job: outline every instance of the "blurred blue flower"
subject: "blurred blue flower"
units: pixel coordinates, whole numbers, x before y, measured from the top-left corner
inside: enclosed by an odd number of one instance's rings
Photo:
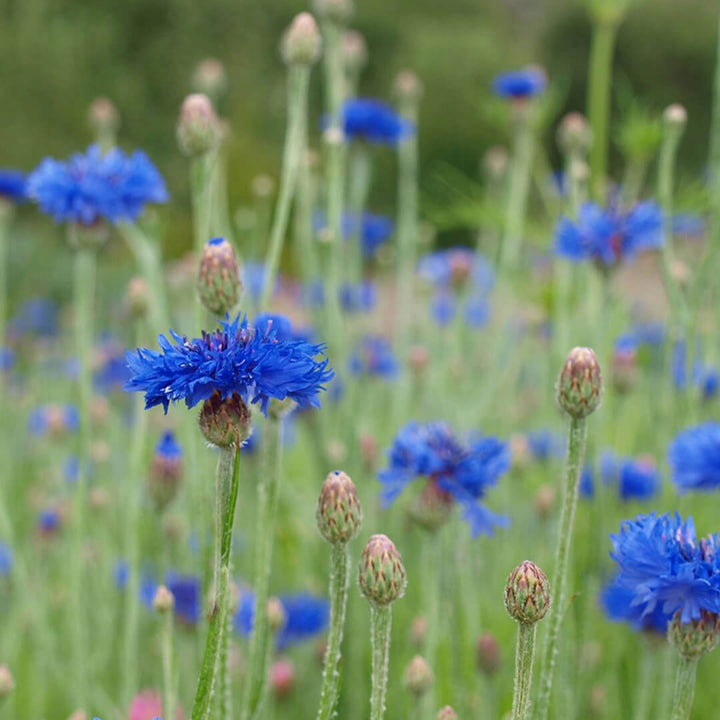
[[[43,534],[51,534],[57,530],[58,530],[61,524],[61,516],[57,509],[53,508],[46,508],[39,513],[37,519],[37,526],[39,531]]]
[[[717,394],[719,378],[717,368],[703,364],[701,357],[701,349],[698,341],[696,345],[696,358],[694,362],[690,379],[693,385],[700,390],[701,395],[704,400],[709,400]],[[685,390],[688,386],[687,357],[687,347],[685,341],[678,340],[673,343],[671,368],[674,386],[679,390]]]
[[[182,575],[169,569],[165,575],[164,585],[170,590],[174,597],[174,611],[177,618],[189,624],[194,624],[198,622],[201,616],[202,609],[201,584],[199,577],[192,575]],[[140,600],[147,608],[152,608],[154,598],[158,585],[150,576],[146,575],[141,579],[140,590]]]
[[[577,222],[565,217],[560,220],[557,228],[555,249],[558,254],[574,262],[590,259],[606,267],[614,266],[623,261],[634,258],[640,251],[660,247],[664,241],[662,230],[662,212],[654,202],[641,202],[626,213],[614,207],[605,209],[593,203],[585,203],[580,209]]]
[[[124,559],[120,559],[116,561],[113,571],[113,576],[116,587],[120,590],[124,590],[126,588],[129,579],[130,571],[129,563]]]
[[[720,612],[720,559],[717,554],[718,535],[710,535],[698,541],[692,517],[683,523],[678,514],[639,515],[634,520],[623,522],[619,534],[609,536],[613,546],[612,558],[619,564],[618,586],[632,594],[631,605],[638,610],[641,619],[659,611],[669,617],[679,612],[681,622],[686,623],[699,619],[703,610],[715,613]]]
[[[579,481],[579,493],[582,498],[587,499],[592,499],[595,495],[594,472],[592,466],[586,465],[581,470]]]
[[[546,74],[542,70],[533,67],[529,67],[518,71],[511,71],[500,74],[495,77],[492,84],[492,88],[495,95],[502,98],[522,99],[532,97],[541,94],[545,89],[547,82]]]
[[[529,450],[533,458],[540,460],[546,460],[552,458],[561,457],[565,456],[566,444],[565,438],[562,434],[546,429],[527,432],[525,435]]]
[[[257,331],[263,333],[274,331],[275,337],[278,341],[297,341],[312,342],[313,334],[312,329],[307,327],[296,327],[289,318],[283,315],[271,313],[261,313],[255,317],[253,324]]]
[[[415,129],[412,123],[398,114],[390,105],[375,99],[365,98],[353,98],[345,101],[342,110],[343,131],[346,138],[350,140],[362,140],[372,143],[394,146],[407,137],[414,133]]]
[[[689,213],[678,213],[673,216],[671,222],[672,231],[674,235],[679,235],[687,237],[698,238],[703,236],[705,232],[705,219],[701,216]]]
[[[17,170],[4,168],[0,168],[0,199],[4,198],[17,203],[26,200],[26,189],[27,177],[26,173]]]
[[[3,542],[0,542],[0,576],[3,577],[10,575],[13,565],[13,552],[11,547],[7,544]]]
[[[164,460],[176,461],[182,457],[182,449],[176,439],[174,432],[170,430],[166,430],[163,434],[156,446],[155,451],[155,456]]]
[[[71,483],[76,483],[79,475],[79,461],[77,456],[71,455],[65,462],[63,468],[63,476],[66,482]]]
[[[115,148],[103,154],[98,145],[91,145],[85,154],[77,153],[64,162],[47,157],[29,177],[27,184],[27,195],[37,201],[43,212],[51,216],[58,222],[72,222],[84,225],[91,225],[103,219],[114,223],[124,221],[135,221],[147,203],[165,203],[168,198],[164,180],[145,153],[137,151],[128,156],[122,150]]]
[[[107,339],[96,348],[96,368],[93,375],[93,383],[96,390],[101,393],[106,394],[114,390],[121,390],[131,377],[126,358],[127,351],[113,339]]]
[[[482,255],[464,247],[456,247],[427,253],[419,259],[417,270],[420,277],[431,283],[437,288],[445,289],[454,286],[460,286],[470,283],[476,295],[481,296],[490,292],[494,286],[495,274],[491,263]]]
[[[0,347],[0,371],[6,372],[14,368],[16,361],[16,353],[11,347]]]
[[[474,538],[482,533],[492,535],[494,526],[503,526],[509,524],[509,519],[495,514],[480,503],[487,491],[510,467],[510,450],[506,444],[493,437],[457,437],[447,423],[437,422],[422,424],[410,422],[399,431],[388,454],[388,467],[377,474],[383,486],[381,496],[384,506],[391,504],[409,483],[420,477],[425,478],[441,492],[449,496],[463,508],[463,517],[470,525],[471,533]]]
[[[490,306],[484,297],[475,295],[469,298],[465,304],[464,315],[465,322],[468,327],[472,329],[480,329],[486,325],[490,317]]]
[[[600,468],[600,473],[605,484],[616,485],[620,497],[622,501],[639,500],[645,500],[653,497],[660,492],[661,476],[652,458],[646,457],[636,458],[619,458],[611,451],[602,452],[599,460]]]
[[[444,327],[451,323],[455,316],[457,308],[457,303],[454,297],[450,292],[441,289],[435,293],[431,303],[431,317],[440,327]]]
[[[349,369],[352,375],[364,374],[392,380],[398,374],[400,367],[391,345],[384,337],[371,335],[364,337],[357,348],[352,353],[349,360]]]
[[[373,259],[379,247],[386,242],[393,232],[394,224],[390,218],[365,212],[360,219],[355,213],[345,212],[341,222],[341,231],[344,238],[349,239],[358,235],[361,241],[363,257],[367,260]],[[323,212],[316,212],[313,216],[313,227],[317,233],[327,228],[327,215]]]
[[[18,338],[26,334],[48,337],[54,337],[58,331],[59,306],[55,302],[47,298],[35,297],[24,302],[10,320],[8,333],[11,338]]]
[[[36,407],[31,412],[28,419],[28,430],[32,435],[40,437],[50,433],[55,434],[78,431],[79,423],[79,412],[76,406],[68,404],[64,405],[49,404]]]
[[[371,281],[365,280],[357,284],[344,283],[339,289],[339,297],[341,306],[344,311],[348,313],[367,312],[371,311],[375,306],[377,302],[377,286]]]
[[[671,441],[668,450],[668,463],[671,469],[671,477],[680,492],[695,490],[709,491],[720,487],[720,424],[713,420],[684,430]]]
[[[265,415],[271,398],[293,400],[301,407],[319,407],[318,394],[334,374],[328,367],[328,359],[316,360],[316,356],[324,354],[325,344],[312,345],[301,341],[278,340],[272,329],[264,333],[255,330],[237,316],[234,321],[224,320],[221,329],[191,341],[170,331],[174,345],[163,334],[158,338],[162,352],[140,349],[126,356],[132,375],[125,387],[128,391],[145,391],[145,408],[162,404],[166,412],[170,402],[184,400],[188,408],[208,399],[216,390],[224,400],[235,392],[246,402],[258,403]]]
[[[248,292],[253,302],[258,303],[261,298],[265,286],[267,274],[264,263],[249,261],[245,261],[241,268],[241,279],[244,290]],[[277,280],[273,289],[273,294],[277,286]]]

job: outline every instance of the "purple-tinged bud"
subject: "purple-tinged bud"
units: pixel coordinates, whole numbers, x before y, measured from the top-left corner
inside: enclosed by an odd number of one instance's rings
[[[458,720],[457,714],[451,706],[447,705],[439,711],[437,716],[437,720]]]
[[[307,66],[315,64],[321,55],[322,39],[317,23],[310,13],[304,12],[296,16],[282,38],[281,51],[284,62],[289,65],[296,65]]]
[[[0,700],[8,696],[15,688],[15,684],[13,676],[8,666],[6,665],[0,665]]]
[[[222,401],[219,391],[214,391],[210,398],[204,402],[199,419],[199,424],[201,431],[208,442],[218,447],[229,447],[233,445],[239,448],[250,435],[251,431],[251,413],[240,396],[236,393]]]
[[[193,73],[192,80],[192,85],[194,90],[199,93],[204,94],[212,98],[217,98],[225,93],[227,89],[227,76],[225,68],[223,64],[219,59],[213,57],[204,59],[198,63]]]
[[[133,319],[139,319],[144,318],[147,314],[149,306],[149,289],[146,280],[139,276],[134,276],[129,281],[126,289],[125,302],[129,316]]]
[[[416,73],[410,70],[404,70],[399,72],[394,81],[394,94],[401,103],[416,104],[421,100],[424,90],[423,85]]]
[[[403,597],[406,588],[407,580],[401,557],[392,541],[386,535],[378,534],[370,538],[362,554],[359,566],[359,585],[364,596],[375,606],[384,607]]]
[[[112,101],[106,97],[97,97],[90,103],[88,114],[88,119],[91,129],[97,134],[114,134],[117,130],[120,124],[120,118],[116,107]]]
[[[346,24],[349,20],[353,13],[354,8],[352,0],[314,0],[313,5],[314,10],[318,16],[337,24]]]
[[[293,690],[295,683],[295,673],[294,666],[291,660],[287,658],[280,658],[274,662],[270,670],[270,686],[275,697],[279,699],[286,698]]]
[[[183,469],[182,462],[182,450],[171,431],[166,431],[157,446],[151,465],[147,484],[148,492],[155,508],[158,512],[162,512],[176,496],[182,480]]]
[[[583,419],[593,412],[600,403],[602,391],[602,377],[597,357],[592,349],[584,347],[575,347],[568,355],[559,378],[557,392],[558,403],[563,410],[574,419]]]
[[[214,314],[224,316],[231,311],[238,303],[242,287],[238,262],[232,245],[225,238],[217,237],[208,241],[203,248],[196,285],[199,298],[203,305]]]
[[[267,612],[268,626],[271,633],[276,633],[284,626],[287,620],[287,615],[281,601],[276,597],[272,597],[268,599]]]
[[[548,611],[550,604],[550,597],[549,582],[543,571],[531,561],[526,560],[516,567],[509,576],[506,586],[504,596],[505,607],[512,618],[519,622],[530,624],[534,623],[542,619]]]
[[[557,134],[557,144],[564,155],[572,155],[585,154],[591,145],[592,135],[589,124],[585,116],[578,112],[570,112],[563,117],[558,127]]]
[[[696,659],[714,650],[720,640],[720,618],[717,614],[702,610],[700,619],[691,621],[687,623],[682,623],[680,610],[675,614],[668,627],[668,640],[678,651],[683,656],[690,659]]]
[[[316,517],[318,529],[325,540],[334,545],[344,545],[356,536],[361,526],[363,515],[362,508],[357,495],[356,489],[351,479],[346,473],[339,471],[332,471],[326,478],[322,487],[317,506]]]
[[[368,62],[368,48],[364,36],[359,32],[355,30],[349,30],[342,35],[341,46],[342,55],[345,66],[349,72],[357,74],[363,70]]]
[[[687,123],[687,112],[684,106],[675,102],[666,108],[663,113],[663,121],[669,128],[683,130]]]
[[[477,642],[476,651],[477,663],[480,670],[487,675],[494,675],[500,669],[501,661],[500,646],[495,636],[489,632],[485,632],[479,638]]]
[[[210,98],[203,94],[191,94],[186,97],[182,105],[176,131],[177,139],[181,152],[190,158],[206,154],[215,148],[219,141],[220,132],[218,120]]]
[[[405,670],[403,677],[403,685],[407,691],[418,698],[422,697],[432,686],[434,679],[433,673],[427,661],[421,655],[416,655],[411,660]]]
[[[611,366],[611,377],[612,383],[616,391],[620,393],[625,393],[631,390],[636,383],[637,375],[637,351],[633,348],[616,348],[613,354]]]
[[[365,470],[372,471],[375,467],[378,459],[379,447],[376,437],[370,433],[362,433],[357,440],[360,448],[360,452]]]
[[[164,585],[160,585],[157,589],[153,598],[153,607],[155,611],[162,614],[170,612],[174,609],[175,601],[173,593]]]
[[[422,345],[415,345],[410,348],[408,359],[409,364],[411,369],[416,376],[421,375],[429,363],[430,357],[429,349]]]

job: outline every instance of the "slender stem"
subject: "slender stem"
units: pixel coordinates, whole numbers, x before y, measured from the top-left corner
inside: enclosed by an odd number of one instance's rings
[[[76,351],[80,362],[79,379],[79,407],[80,423],[78,457],[78,478],[75,486],[73,515],[75,523],[73,536],[72,577],[71,606],[73,634],[73,661],[75,685],[75,702],[78,707],[84,707],[88,689],[87,642],[85,604],[84,600],[86,596],[83,567],[83,546],[87,522],[88,465],[92,421],[90,412],[92,389],[93,306],[95,293],[96,249],[82,247],[75,250],[75,335]],[[77,230],[71,226],[70,232]]]
[[[379,607],[371,604],[371,632],[372,654],[371,689],[371,705],[370,720],[382,720],[384,715],[388,675],[389,656],[391,633],[391,606]]]
[[[163,672],[163,705],[164,717],[170,720],[175,720],[175,690],[174,686],[173,645],[174,613],[170,610],[162,613],[162,630],[161,645]]]
[[[633,708],[633,720],[646,720],[650,717],[651,705],[651,701],[655,688],[654,678],[656,673],[657,657],[653,650],[656,649],[648,645],[643,648],[642,656],[640,660],[640,680],[637,684],[637,688],[636,701]]]
[[[351,225],[353,232],[347,243],[343,242],[347,261],[344,263],[347,281],[351,283],[361,282],[363,269],[362,230],[362,220],[365,209],[370,188],[372,172],[371,158],[369,148],[365,143],[356,145],[352,154],[350,165],[349,200],[350,216],[352,220]]]
[[[291,66],[289,71],[288,86],[288,120],[283,155],[282,168],[277,205],[275,211],[265,265],[265,280],[260,305],[262,311],[267,310],[278,270],[283,243],[287,229],[290,211],[295,191],[303,146],[303,130],[306,122],[310,68],[306,66]]]
[[[537,623],[530,624],[519,622],[517,630],[517,636],[515,666],[514,691],[512,710],[512,720],[525,720],[528,716],[530,704],[530,695]]]
[[[440,530],[424,533],[424,548],[427,561],[427,576],[429,580],[424,591],[425,607],[425,617],[427,622],[424,645],[424,655],[429,665],[438,676],[440,675],[440,668],[438,648],[439,644],[441,616],[440,607],[440,601],[442,589],[443,536]],[[435,711],[436,683],[433,683],[426,693],[428,700],[427,707],[430,712]]]
[[[567,599],[567,572],[578,493],[579,477],[584,458],[587,432],[587,420],[572,418],[570,424],[565,483],[558,538],[555,552],[553,577],[554,599],[549,611],[549,631],[544,651],[539,694],[536,717],[540,720],[547,720],[551,696],[554,669],[557,658],[559,634]]]
[[[238,490],[239,462],[239,453],[234,446],[220,448],[216,474],[216,521],[220,529],[215,557],[215,596],[201,669],[198,681],[191,720],[207,720],[210,716],[221,647],[221,638],[225,631],[230,589],[232,533]]]
[[[242,720],[249,720],[259,715],[267,692],[267,680],[270,652],[270,643],[267,610],[275,520],[281,469],[282,449],[281,432],[282,424],[279,419],[272,418],[266,423],[267,437],[264,455],[264,466],[259,487],[259,503],[256,535],[257,541],[254,577],[254,587],[256,595],[253,629],[249,651],[248,668],[241,715]]]
[[[340,682],[339,666],[346,611],[350,572],[350,558],[347,544],[332,545],[331,556],[330,586],[329,591],[331,603],[330,625],[325,656],[322,684],[317,720],[330,720],[334,715],[339,696]]]
[[[233,628],[233,615],[229,610],[226,614],[226,625],[222,633],[219,658],[218,662],[219,682],[220,720],[226,720],[232,719],[232,689],[230,671],[230,664],[229,643]],[[233,598],[230,596],[227,601],[231,603]]]
[[[590,150],[589,160],[593,194],[596,200],[602,203],[605,199],[605,188],[607,173],[608,147],[608,134],[613,54],[618,24],[618,20],[599,17],[594,19],[590,59],[588,85],[588,112],[593,140]]]
[[[689,720],[691,712],[694,696],[698,658],[690,658],[681,654],[679,658],[677,666],[675,687],[671,720]]]
[[[194,237],[193,246],[196,258],[199,262],[205,242],[209,241],[212,191],[213,165],[217,156],[213,153],[207,153],[191,160],[190,169],[190,181]],[[199,332],[203,325],[204,307],[200,302],[195,302],[194,307],[195,331]]]
[[[0,348],[4,347],[6,342],[7,314],[7,272],[8,250],[8,239],[10,222],[13,211],[12,205],[7,201],[0,197]]]

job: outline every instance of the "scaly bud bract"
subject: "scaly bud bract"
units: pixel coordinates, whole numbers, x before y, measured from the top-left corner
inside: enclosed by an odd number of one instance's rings
[[[700,619],[685,623],[681,623],[680,610],[675,614],[668,627],[668,640],[678,651],[682,655],[688,658],[698,658],[710,652],[717,646],[720,639],[720,618],[717,614],[702,610]]]
[[[361,505],[357,496],[356,489],[351,479],[346,473],[339,471],[333,471],[325,478],[318,501],[316,515],[318,529],[325,540],[333,545],[344,544],[348,542],[356,536],[362,523],[363,514]]]
[[[427,661],[421,655],[416,655],[411,660],[405,670],[403,677],[403,684],[407,691],[418,697],[422,696],[429,690],[433,683],[434,679],[432,671]]]
[[[567,414],[576,419],[583,419],[593,412],[600,404],[602,389],[602,377],[597,357],[592,349],[584,347],[577,347],[570,351],[559,377],[557,397],[559,405]]]
[[[373,604],[380,607],[387,606],[404,596],[407,580],[401,557],[392,541],[386,535],[378,534],[370,538],[362,554],[359,566],[359,582],[362,593]]]
[[[534,623],[542,619],[548,611],[550,604],[549,582],[544,572],[531,561],[526,560],[516,567],[509,576],[506,586],[504,596],[505,607],[512,618],[519,622],[530,624]]]
[[[238,262],[233,247],[230,242],[220,236],[212,239],[205,244],[200,261],[197,282],[197,288],[199,299],[206,308],[212,312],[223,317],[237,305],[242,288]]]
[[[205,94],[191,94],[186,97],[182,105],[176,131],[177,139],[181,152],[190,158],[206,154],[215,148],[219,142],[220,130],[217,116],[210,99]]]
[[[164,585],[160,585],[157,589],[153,598],[153,607],[156,612],[161,613],[169,612],[173,610],[175,603],[175,599],[173,593]]]
[[[219,392],[215,391],[208,400],[204,401],[199,420],[199,426],[204,436],[208,442],[218,447],[229,447],[233,445],[240,447],[249,436],[251,431],[251,413],[239,395],[234,393],[223,401]]]

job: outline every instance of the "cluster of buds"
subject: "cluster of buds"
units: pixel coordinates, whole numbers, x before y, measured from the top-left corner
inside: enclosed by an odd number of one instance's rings
[[[386,535],[378,534],[370,538],[362,554],[359,566],[359,583],[362,593],[375,607],[382,608],[388,606],[404,596],[407,580],[401,556],[392,541]]]
[[[230,242],[220,236],[208,241],[204,246],[200,261],[197,282],[197,290],[200,301],[211,312],[223,317],[237,305],[242,289],[239,266],[233,247]]]
[[[559,405],[568,415],[577,420],[585,418],[595,410],[600,403],[602,391],[602,378],[599,364],[595,353],[592,349],[584,347],[577,347],[570,351],[562,370],[558,381],[557,396]]]
[[[716,648],[720,639],[720,618],[717,614],[702,610],[700,619],[685,623],[681,622],[680,610],[675,614],[668,627],[668,640],[678,651],[683,656],[690,659],[697,659]]]
[[[362,523],[363,513],[353,481],[346,473],[337,470],[328,474],[323,484],[318,500],[316,515],[318,529],[325,540],[333,545],[345,545],[356,536]]]
[[[542,619],[548,611],[550,604],[549,582],[544,572],[531,561],[526,560],[516,567],[509,576],[504,593],[504,599],[506,610],[514,620],[526,624],[532,624]]]
[[[233,445],[240,447],[245,440],[251,435],[251,415],[250,411],[240,396],[235,393],[223,400],[219,392],[215,391],[208,400],[204,401],[199,420],[199,425],[203,435],[209,443],[218,447],[229,447]]]

